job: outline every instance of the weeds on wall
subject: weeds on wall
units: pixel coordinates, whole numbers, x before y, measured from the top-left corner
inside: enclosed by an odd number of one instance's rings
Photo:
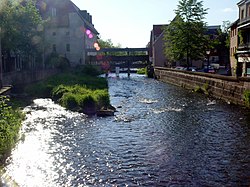
[[[250,107],[250,90],[245,90],[243,94],[243,98],[247,107]]]

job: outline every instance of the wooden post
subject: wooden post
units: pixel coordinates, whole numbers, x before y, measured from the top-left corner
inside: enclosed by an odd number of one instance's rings
[[[130,77],[130,65],[129,54],[130,56],[129,51],[127,51],[127,58],[128,56],[127,61],[127,65],[128,71],[127,69],[128,77]]]

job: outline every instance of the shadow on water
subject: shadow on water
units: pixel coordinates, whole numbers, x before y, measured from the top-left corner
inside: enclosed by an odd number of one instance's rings
[[[21,186],[137,186],[250,186],[250,112],[244,108],[228,105],[220,101],[212,99],[200,94],[192,93],[181,88],[159,82],[145,77],[132,74],[129,79],[122,73],[119,78],[112,75],[108,78],[112,105],[116,107],[118,111],[114,117],[102,118],[88,118],[83,115],[68,111],[47,99],[35,100],[34,106],[24,108],[28,112],[27,119],[24,123],[22,133],[26,138],[17,145],[8,161],[5,174],[2,178],[7,175]]]

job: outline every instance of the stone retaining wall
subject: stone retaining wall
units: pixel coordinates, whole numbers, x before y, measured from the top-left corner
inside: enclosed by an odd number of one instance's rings
[[[224,100],[228,102],[240,105],[244,105],[243,94],[245,90],[250,90],[250,78],[240,78],[211,74],[199,72],[191,72],[172,69],[166,68],[155,68],[155,74],[156,78],[162,81],[189,89],[195,89],[198,87],[202,88],[203,87],[208,87],[207,92],[208,91],[210,95],[216,98]]]
[[[55,69],[45,69],[43,70],[37,70],[21,71],[17,71],[3,74],[3,85],[9,85],[13,86],[14,90],[16,88],[18,89],[24,85],[28,84],[45,79],[59,72]]]

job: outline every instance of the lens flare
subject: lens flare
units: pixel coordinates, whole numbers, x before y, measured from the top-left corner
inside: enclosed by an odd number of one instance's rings
[[[99,45],[96,49],[98,52],[100,49]]]
[[[96,41],[94,44],[95,49],[96,48],[100,46],[99,45]]]
[[[91,33],[91,32],[88,28],[86,31],[87,36],[88,35],[92,34]]]
[[[93,38],[93,34],[89,34],[88,36],[91,40]]]

